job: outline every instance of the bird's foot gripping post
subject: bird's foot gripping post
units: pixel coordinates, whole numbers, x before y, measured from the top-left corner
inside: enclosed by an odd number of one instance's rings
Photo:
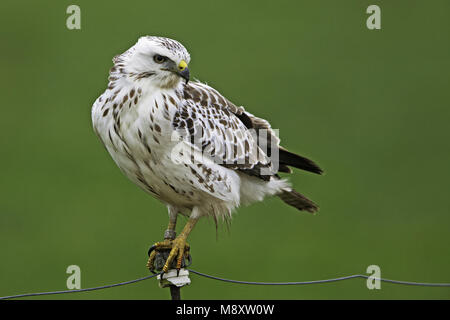
[[[169,287],[172,299],[173,300],[181,300],[180,288],[190,284],[189,273],[186,268],[191,264],[191,256],[189,252],[189,244],[184,244],[183,252],[179,258],[171,260],[168,265],[167,262],[174,246],[176,245],[174,240],[167,239],[162,242],[158,242],[149,249],[149,259],[147,266],[151,272],[162,271],[162,272],[157,278],[159,281],[159,287],[164,288]],[[188,265],[186,262],[187,259]]]
[[[186,241],[189,234],[199,219],[198,216],[192,217],[192,214],[179,236],[175,238],[174,224],[169,223],[169,228],[166,232],[164,241],[155,243],[149,250],[149,258],[147,266],[151,272],[163,270],[158,279],[161,279],[160,286],[165,287],[164,280],[167,280],[171,289],[172,300],[180,300],[180,287],[190,283],[188,276],[188,271],[184,269],[186,266],[186,258],[191,265],[190,247]],[[172,271],[176,273],[169,273]]]

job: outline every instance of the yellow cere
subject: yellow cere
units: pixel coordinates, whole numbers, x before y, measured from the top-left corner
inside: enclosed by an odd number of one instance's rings
[[[183,60],[180,60],[182,61],[180,62],[178,68],[180,68],[178,69],[182,71],[187,67],[187,63]]]

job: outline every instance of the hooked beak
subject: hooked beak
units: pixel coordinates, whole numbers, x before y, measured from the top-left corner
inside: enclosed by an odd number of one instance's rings
[[[185,79],[186,83],[187,84],[190,78],[190,75],[189,70],[187,66],[187,63],[183,60],[182,59],[177,68],[177,74],[184,79]]]

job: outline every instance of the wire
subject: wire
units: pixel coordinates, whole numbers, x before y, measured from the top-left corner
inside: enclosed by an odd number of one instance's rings
[[[297,282],[259,282],[243,281],[227,279],[214,276],[199,272],[191,269],[186,269],[196,275],[215,280],[231,283],[251,285],[303,285],[327,283],[342,281],[357,278],[361,278],[368,279],[373,277],[358,274],[329,279]],[[34,296],[61,294],[82,292],[98,290],[121,286],[130,284],[153,278],[161,274],[162,273],[158,273],[133,280],[122,282],[115,284],[100,286],[91,288],[70,290],[34,293],[30,293],[0,297],[0,300]],[[433,287],[450,287],[450,283],[428,283],[404,281],[381,278],[374,278],[372,279],[395,284],[416,286]]]
[[[208,278],[225,282],[235,283],[239,284],[258,285],[300,285],[320,283],[334,282],[344,280],[360,277],[360,275],[354,275],[346,276],[338,278],[322,280],[318,280],[301,282],[258,282],[242,281],[226,279],[213,276],[198,272],[194,270],[188,269],[191,272],[200,276]]]
[[[122,282],[115,284],[100,286],[91,288],[81,289],[68,290],[58,291],[45,292],[35,293],[30,293],[14,295],[0,297],[0,300],[4,300],[8,299],[25,297],[34,296],[50,295],[71,293],[91,291],[104,289],[126,285],[138,282],[152,278],[158,276],[160,273],[156,274],[154,274],[133,280]]]
[[[358,278],[370,279],[370,276],[358,274],[329,279],[308,281],[296,282],[258,282],[242,281],[226,279],[201,273],[191,269],[187,269],[192,273],[208,278],[225,282],[235,283],[239,284],[256,285],[304,285],[313,284],[328,283]],[[414,282],[395,280],[380,278],[371,278],[373,279],[396,284],[409,285],[419,286],[438,287],[450,287],[450,283],[430,283]]]

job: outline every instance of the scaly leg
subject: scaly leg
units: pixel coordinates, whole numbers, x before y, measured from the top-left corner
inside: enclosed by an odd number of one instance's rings
[[[168,239],[161,242],[156,243],[149,249],[150,255],[148,266],[151,272],[153,269],[153,264],[157,251],[166,250],[170,250],[170,253],[168,257],[162,270],[163,273],[167,273],[171,266],[173,261],[176,259],[176,269],[179,270],[182,265],[183,257],[188,256],[190,247],[186,242],[188,236],[194,227],[198,220],[198,217],[191,217],[178,237],[173,240]]]
[[[190,218],[183,230],[177,238],[173,240],[172,249],[166,262],[163,268],[164,273],[168,271],[171,264],[173,260],[177,257],[177,261],[176,268],[178,271],[181,267],[183,257],[188,255],[190,247],[186,242],[187,238],[197,222],[199,218]]]
[[[167,229],[164,234],[164,241],[158,243],[161,244],[161,250],[163,246],[167,248],[167,249],[171,249],[171,244],[170,240],[174,240],[176,237],[176,227],[178,212],[177,208],[175,208],[171,206],[168,207],[169,215],[169,223]],[[147,267],[150,271],[154,272],[154,265],[156,254],[156,250],[150,251],[150,250],[156,246],[152,246],[149,251],[149,258],[147,263]]]
[[[173,208],[169,208],[169,222],[168,227],[164,234],[164,239],[167,240],[172,240],[176,238],[176,227],[178,212],[178,210]]]

